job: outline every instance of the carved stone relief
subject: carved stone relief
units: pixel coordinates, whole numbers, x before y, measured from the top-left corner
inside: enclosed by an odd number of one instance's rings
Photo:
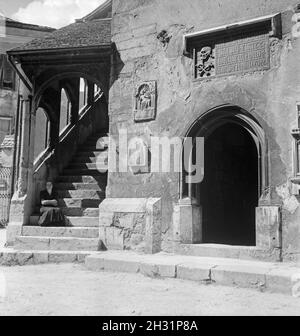
[[[163,47],[167,46],[171,39],[171,37],[166,30],[162,30],[157,36],[157,39],[162,43]]]
[[[270,41],[270,57],[271,67],[276,67],[280,65],[280,55],[281,47],[282,47],[279,39],[277,38],[272,38]]]
[[[189,54],[194,60],[194,79],[205,79],[216,76],[227,76],[232,74],[252,72],[268,70],[272,67],[276,67],[280,65],[280,55],[282,47],[282,37],[280,33],[280,29],[275,29],[281,23],[277,17],[277,24],[274,29],[270,31],[270,22],[266,21],[265,26],[260,24],[256,26],[249,24],[249,28],[245,26],[230,28],[206,33],[202,32],[192,34],[186,38],[186,47]]]
[[[197,54],[196,59],[197,57],[196,64],[196,76],[201,78],[210,77],[215,75],[215,59],[214,52],[213,48],[209,46],[206,46],[201,48],[201,49]]]
[[[156,88],[156,81],[148,81],[144,82],[136,87],[135,96],[134,121],[137,122],[148,121],[155,120],[156,116],[156,99],[157,95]]]
[[[228,75],[233,73],[259,71],[269,69],[271,61],[276,64],[278,63],[278,49],[280,45],[277,38],[271,41],[267,33],[263,33],[251,34],[238,36],[234,39],[228,38],[220,38],[222,39],[212,41],[211,44],[201,45],[194,46],[195,78],[206,78],[215,76]]]

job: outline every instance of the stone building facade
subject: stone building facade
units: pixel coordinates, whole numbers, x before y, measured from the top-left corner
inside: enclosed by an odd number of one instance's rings
[[[0,146],[6,135],[10,135],[14,133],[15,119],[15,115],[17,110],[18,98],[18,78],[13,68],[10,64],[6,54],[7,51],[30,41],[36,38],[42,37],[47,33],[51,32],[55,29],[35,25],[18,22],[1,16],[0,21],[0,89]]]
[[[76,143],[72,134],[65,137],[65,142],[59,142],[53,125],[51,146],[57,150],[57,157],[68,147],[68,154],[60,159],[39,161],[39,169],[45,165],[44,173],[37,172],[38,166],[32,166],[32,153],[23,149],[17,187],[11,212],[8,241],[12,243],[22,232],[22,227],[29,224],[35,201],[32,194],[36,193],[37,179],[41,184],[49,173],[57,179],[71,161],[72,156],[96,129],[109,131],[110,139],[118,139],[126,133],[129,141],[134,137],[149,159],[127,171],[119,168],[124,165],[122,153],[129,151],[122,141],[110,141],[108,153],[109,166],[105,197],[99,204],[99,238],[106,248],[130,249],[153,253],[164,251],[196,255],[256,258],[264,260],[297,261],[300,254],[299,159],[300,66],[300,7],[297,0],[254,1],[180,0],[116,0],[108,1],[89,16],[43,40],[39,40],[9,53],[23,77],[28,79],[24,88],[29,97],[33,92],[33,103],[23,107],[24,127],[32,130],[33,125],[28,119],[35,115],[39,102],[48,102],[61,87],[61,82],[53,82],[49,88],[50,79],[65,80],[72,96],[79,75],[86,78],[90,89],[90,108],[96,113],[80,123],[75,97],[72,104],[73,127],[78,128]],[[189,138],[194,147],[182,152],[179,165],[192,167],[198,155],[204,155],[204,178],[195,183],[185,170],[154,172],[152,163],[159,155],[150,144],[153,137],[170,140],[178,139],[185,144]],[[103,91],[102,105],[95,105],[92,86],[97,84]],[[198,154],[197,139],[204,139],[204,153]],[[32,132],[31,139],[25,134],[19,141],[34,143]],[[101,125],[90,125],[98,114]],[[162,164],[170,157],[162,155],[158,162]],[[171,160],[179,159],[171,149]],[[72,37],[83,36],[74,43]],[[63,71],[67,75],[58,77]]]

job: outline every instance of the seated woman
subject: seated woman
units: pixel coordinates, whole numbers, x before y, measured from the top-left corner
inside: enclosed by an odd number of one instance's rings
[[[49,180],[46,184],[46,190],[41,191],[40,196],[41,209],[40,210],[41,215],[38,224],[44,227],[55,227],[66,226],[66,221],[64,216],[61,210],[58,206],[58,200],[56,192],[53,189],[53,184]]]

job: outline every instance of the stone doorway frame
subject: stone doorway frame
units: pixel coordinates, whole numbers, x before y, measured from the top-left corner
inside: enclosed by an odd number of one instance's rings
[[[197,137],[207,137],[219,127],[229,122],[237,124],[247,130],[253,139],[257,147],[258,163],[258,170],[259,174],[258,179],[259,184],[258,193],[258,200],[260,201],[262,195],[269,185],[269,175],[268,146],[266,135],[263,128],[254,116],[240,107],[232,105],[223,105],[210,110],[200,116],[191,124],[186,133],[185,138],[190,137],[194,139]],[[180,180],[180,199],[174,211],[174,220],[176,235],[176,240],[183,244],[203,244],[202,229],[202,209],[198,196],[200,193],[200,184],[190,184],[186,183],[186,174],[182,172]],[[270,219],[265,211],[260,211],[261,207],[258,205],[256,212],[256,247],[271,248],[271,241],[275,240],[268,232],[262,237],[258,237],[258,232],[261,232],[261,227],[265,226],[266,221],[271,227]],[[278,221],[280,208],[268,207],[273,216],[274,212],[278,213],[276,221],[274,225],[278,225]],[[260,213],[262,213],[268,218],[261,218]],[[189,159],[192,160],[192,152]]]

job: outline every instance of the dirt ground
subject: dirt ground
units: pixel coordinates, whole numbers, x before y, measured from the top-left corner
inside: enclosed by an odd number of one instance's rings
[[[0,267],[0,316],[9,315],[69,315],[84,316],[88,315],[97,316],[118,316],[122,315],[131,316],[157,315],[161,316],[172,315],[178,316],[187,315],[205,316],[210,315],[300,315],[300,299],[283,295],[263,293],[257,291],[208,285],[203,285],[193,282],[168,279],[164,280],[147,278],[141,275],[130,274],[93,272],[86,270],[83,265],[62,264],[5,268]]]

